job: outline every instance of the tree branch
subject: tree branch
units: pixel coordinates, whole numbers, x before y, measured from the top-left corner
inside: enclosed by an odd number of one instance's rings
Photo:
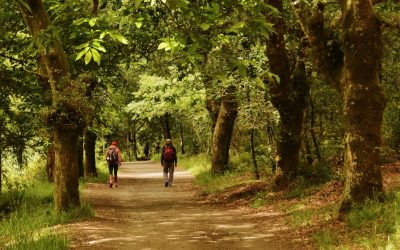
[[[315,9],[310,9],[310,6],[306,6],[301,2],[295,2],[292,6],[300,22],[301,27],[311,46],[314,62],[315,60],[315,65],[322,79],[326,81],[333,86],[339,91],[341,91],[340,82],[340,78],[343,65],[343,53],[338,43],[334,38],[331,32],[327,31],[324,26],[324,4],[319,3]]]

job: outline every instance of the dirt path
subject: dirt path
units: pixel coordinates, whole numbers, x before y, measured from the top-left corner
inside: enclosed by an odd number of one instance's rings
[[[276,235],[284,233],[279,214],[270,213],[265,211],[256,213],[252,210],[243,209],[231,210],[207,204],[193,198],[195,194],[192,185],[193,177],[187,172],[179,168],[176,169],[174,185],[172,188],[165,188],[162,182],[161,166],[153,162],[124,163],[120,171],[119,187],[110,189],[106,184],[88,184],[83,198],[95,208],[96,216],[93,220],[71,225],[73,248],[79,249],[203,249],[294,249],[283,242],[277,241]]]

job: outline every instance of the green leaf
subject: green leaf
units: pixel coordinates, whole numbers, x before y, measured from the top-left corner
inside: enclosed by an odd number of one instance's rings
[[[211,25],[208,23],[202,23],[200,26],[200,28],[204,31],[205,31],[209,29]]]
[[[92,58],[92,54],[91,51],[88,51],[85,55],[85,59],[84,57],[85,63],[86,65],[90,62]]]
[[[92,47],[99,51],[106,52],[106,49],[97,42],[93,42],[92,45]]]
[[[276,74],[272,74],[271,72],[271,75],[279,85],[280,82],[280,77]]]
[[[19,3],[24,7],[31,13],[32,13],[32,9],[31,8],[28,4],[28,3],[25,2],[25,0],[18,0]]]
[[[170,47],[169,43],[165,42],[161,42],[163,43],[160,43],[157,49],[159,50],[162,49],[166,49],[166,51],[168,47]]]
[[[243,22],[239,22],[235,24],[228,29],[229,32],[233,32],[237,33],[242,29],[245,27],[245,23]]]
[[[129,41],[123,36],[117,33],[109,33],[111,37],[112,38],[117,41],[123,44],[129,44]]]
[[[135,0],[135,5],[137,9],[140,5],[141,3],[141,0]]]
[[[92,53],[93,59],[98,65],[100,65],[101,57],[100,53],[95,49],[90,49],[91,53]]]
[[[135,26],[139,29],[142,27],[143,23],[141,21],[137,21],[136,23],[135,21]]]
[[[102,39],[108,34],[110,33],[107,31],[105,31],[101,33],[99,38]]]
[[[75,49],[80,50],[85,48],[89,46],[89,43],[87,42],[85,43],[78,45],[80,46],[75,47]]]
[[[90,19],[88,23],[89,23],[90,27],[96,26],[95,25],[97,21],[97,18],[93,18],[91,19]]]
[[[77,61],[78,60],[82,58],[83,56],[84,55],[89,51],[90,47],[86,47],[86,48],[79,52],[75,60]]]

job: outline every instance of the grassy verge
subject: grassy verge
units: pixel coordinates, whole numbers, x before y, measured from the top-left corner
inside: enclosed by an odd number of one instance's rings
[[[31,180],[26,180],[26,178],[15,184],[12,190],[5,190],[0,196],[0,249],[69,249],[69,243],[66,237],[57,229],[57,225],[69,223],[92,217],[94,212],[89,206],[84,204],[79,208],[66,212],[55,213],[53,197],[54,188],[52,183],[47,182],[45,175],[31,171],[26,176],[37,176]],[[108,178],[108,170],[106,162],[98,162],[98,177],[89,177],[80,180],[80,191],[82,192],[86,183],[88,182],[105,183]],[[18,183],[32,183],[30,184],[19,185]]]
[[[46,182],[41,183],[37,183],[23,191],[15,192],[14,196],[9,194],[3,194],[0,200],[7,199],[13,199],[7,201],[14,206],[14,211],[10,211],[6,214],[3,213],[0,223],[0,245],[7,249],[68,249],[68,242],[64,235],[58,234],[54,227],[59,224],[64,224],[93,216],[93,211],[86,205],[66,213],[66,212],[57,213],[54,209],[53,198],[53,185]]]
[[[319,204],[313,201],[314,195],[304,196],[300,196],[299,201],[294,204],[280,207],[287,215],[288,222],[297,232],[311,233],[311,239],[314,245],[319,249],[400,249],[400,191],[394,191],[388,195],[385,202],[372,201],[368,202],[358,209],[353,209],[348,215],[344,222],[338,221],[339,202],[327,202],[325,205],[323,201]]]
[[[253,176],[247,172],[243,171],[237,171],[227,172],[223,175],[212,176],[210,169],[211,169],[211,160],[209,155],[205,154],[200,154],[193,156],[180,156],[179,159],[178,166],[182,167],[188,170],[196,177],[195,182],[196,186],[198,186],[204,194],[212,194],[217,193],[232,187],[245,183],[249,183],[254,181]]]

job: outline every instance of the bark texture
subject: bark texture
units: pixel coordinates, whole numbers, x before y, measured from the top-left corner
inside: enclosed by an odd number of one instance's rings
[[[56,208],[66,210],[80,205],[78,186],[79,186],[79,176],[77,160],[77,145],[79,133],[76,129],[71,129],[65,128],[63,129],[57,129],[54,134],[55,136],[55,144],[54,145],[56,154],[55,155],[55,176],[54,174],[55,182],[55,202]]]
[[[323,13],[324,5],[319,4],[317,9],[312,11],[306,6],[296,5],[296,11],[302,24],[303,29],[312,47],[315,62],[318,71],[323,78],[339,90],[344,101],[344,111],[346,131],[345,136],[345,159],[344,163],[345,175],[345,187],[340,211],[342,216],[353,207],[361,204],[368,199],[373,199],[380,196],[383,191],[381,170],[379,166],[379,157],[381,142],[381,126],[386,102],[382,89],[379,75],[382,53],[382,39],[381,28],[375,15],[372,2],[363,0],[350,0],[341,2],[342,17],[340,26],[342,38],[338,46],[327,47],[328,40],[333,37],[326,34],[333,34],[324,28],[324,18]]]
[[[276,157],[275,155],[276,166],[279,171],[276,177],[275,182],[278,187],[283,187],[289,184],[293,179],[297,177],[299,170],[299,155],[301,147],[301,135],[304,112],[306,105],[306,100],[309,90],[309,85],[306,79],[304,59],[304,55],[302,50],[300,51],[295,70],[292,73],[287,52],[285,45],[286,24],[282,17],[274,17],[273,21],[276,31],[270,38],[267,47],[266,53],[269,59],[270,71],[279,77],[279,81],[268,79],[265,81],[269,86],[271,101],[280,114],[280,123],[278,135],[276,139]],[[274,7],[282,13],[283,9],[283,5],[281,0],[265,1]]]
[[[345,152],[345,166],[346,176],[343,200],[341,206],[341,212],[346,212],[356,204],[360,204],[367,199],[377,198],[383,191],[381,169],[379,165],[379,158],[381,142],[381,127],[385,105],[385,100],[380,81],[379,73],[382,54],[381,28],[375,16],[371,2],[362,0],[353,0],[342,4],[342,28],[343,32],[344,66],[341,81],[343,88],[344,112],[346,123]]]
[[[54,129],[55,167],[55,202],[57,211],[66,210],[79,205],[77,150],[77,143],[79,135],[76,124],[71,123],[69,118],[76,116],[72,107],[59,102],[59,97],[63,90],[62,83],[72,84],[69,77],[69,68],[66,56],[61,43],[57,38],[52,36],[52,40],[44,41],[39,37],[42,32],[48,32],[47,28],[51,24],[47,14],[42,0],[26,0],[25,2],[29,9],[25,5],[18,1],[20,11],[31,33],[40,54],[40,63],[43,63],[47,74],[52,101],[53,112],[49,116],[48,122]],[[66,119],[60,112],[60,108],[64,110],[67,114],[73,114]]]
[[[227,168],[229,161],[229,152],[230,144],[234,126],[238,111],[237,112],[238,106],[236,99],[236,89],[233,87],[229,87],[221,98],[221,105],[216,124],[213,135],[212,146],[211,150],[212,158],[212,164],[211,171],[213,175],[219,174],[223,174]]]
[[[96,155],[95,148],[97,137],[97,135],[88,129],[85,129],[84,134],[84,139],[85,159],[85,174],[86,176],[90,176],[97,177],[96,160]]]
[[[48,148],[47,155],[46,169],[47,177],[49,182],[53,182],[54,180],[55,161],[55,153],[54,146],[53,144]],[[52,139],[53,141],[53,138]]]

